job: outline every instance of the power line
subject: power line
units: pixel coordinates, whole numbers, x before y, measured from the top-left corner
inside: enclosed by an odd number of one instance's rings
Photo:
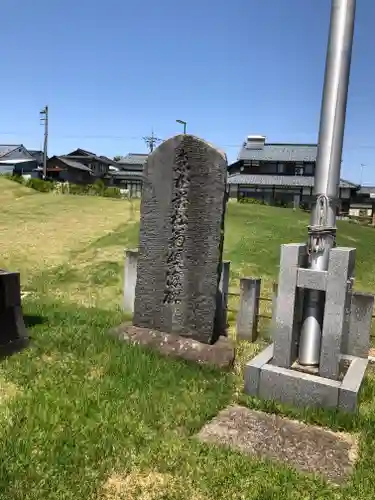
[[[53,134],[54,138],[61,139],[99,139],[122,140],[141,140],[145,141],[153,138],[153,142],[154,146],[158,143],[167,140],[163,138],[158,138],[152,135],[145,137],[137,136],[115,135],[65,135]],[[360,145],[356,146],[347,146],[343,149],[350,150],[375,150],[375,145]],[[0,135],[6,136],[7,135],[12,136],[10,135],[27,136],[29,137],[35,134],[29,132],[11,131],[4,132],[0,131]],[[218,143],[219,146],[223,148],[235,148],[239,149],[243,147],[243,143],[239,144],[226,144],[222,145]]]

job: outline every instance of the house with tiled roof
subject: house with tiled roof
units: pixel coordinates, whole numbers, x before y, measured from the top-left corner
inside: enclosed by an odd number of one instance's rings
[[[100,178],[107,183],[111,182],[109,174],[111,169],[115,164],[115,161],[105,156],[100,156],[92,152],[79,148],[65,155],[54,156],[50,158],[47,163],[47,178],[56,181],[67,181],[76,184],[88,184],[93,183]]]
[[[281,143],[268,143],[265,136],[254,135],[247,137],[239,153],[237,161],[230,165],[228,169],[229,196],[238,199],[250,197],[272,205],[303,206],[310,208],[314,199],[313,191],[317,152],[317,144]],[[350,201],[360,186],[351,182],[341,179],[339,189],[340,206],[338,210],[349,213]]]
[[[129,190],[131,197],[140,197],[142,192],[143,176],[143,169],[148,157],[148,153],[130,153],[123,157],[116,162],[115,167],[110,174],[113,185]]]
[[[0,174],[10,173],[11,174],[31,174],[38,166],[38,161],[26,147],[22,144],[0,144]]]

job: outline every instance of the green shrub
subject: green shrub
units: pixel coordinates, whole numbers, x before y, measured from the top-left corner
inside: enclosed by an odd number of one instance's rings
[[[69,192],[70,194],[79,195],[85,195],[90,194],[90,186],[92,185],[83,185],[73,184],[69,184]]]
[[[16,175],[9,173],[4,173],[6,174],[2,174],[2,177],[6,178],[12,181],[16,182],[20,184],[25,184],[26,181],[22,175]]]
[[[105,197],[116,198],[122,198],[121,192],[119,188],[115,187],[108,187],[106,188],[105,188],[102,195]]]
[[[248,197],[242,197],[244,198],[240,198],[239,201],[241,203],[253,204],[258,205],[265,205],[266,203],[262,200],[260,200]]]
[[[26,181],[26,186],[40,192],[51,192],[54,188],[54,183],[50,181],[46,181],[38,178],[31,178]]]
[[[104,183],[101,179],[97,179],[92,186],[91,184],[90,186],[91,190],[94,195],[103,196],[106,189],[106,187]]]

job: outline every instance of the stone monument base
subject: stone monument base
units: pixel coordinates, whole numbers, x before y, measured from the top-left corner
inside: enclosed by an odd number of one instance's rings
[[[211,345],[199,342],[190,338],[140,327],[133,326],[128,324],[123,324],[109,332],[120,340],[149,347],[163,355],[195,362],[199,364],[211,365],[220,368],[231,368],[234,362],[235,356],[235,350],[234,345],[228,337],[221,336],[215,344]]]
[[[356,412],[359,392],[368,363],[368,359],[347,355],[341,355],[341,365],[348,365],[342,372],[341,380],[334,380],[310,373],[301,371],[298,367],[284,368],[272,364],[274,346],[272,344],[246,364],[244,374],[245,393],[265,400],[274,400],[294,406],[337,409],[347,412]]]

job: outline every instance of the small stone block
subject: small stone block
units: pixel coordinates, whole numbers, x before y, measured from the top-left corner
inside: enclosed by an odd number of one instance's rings
[[[27,340],[28,336],[23,317],[21,306],[13,306],[15,307],[10,307],[0,310],[0,346],[4,346],[10,343],[16,342],[20,340]]]
[[[275,366],[270,364],[267,364],[262,367],[260,375],[259,392],[259,397],[263,399],[274,400],[300,407],[317,407],[336,408],[338,404],[340,382],[322,378],[317,376]]]
[[[4,270],[0,270],[0,309],[4,309],[9,307],[20,306],[21,304],[21,295],[20,274],[16,272],[9,272]]]
[[[228,299],[230,276],[230,261],[223,261],[221,268],[221,275],[219,285],[219,291],[221,302],[221,307],[218,306],[217,316],[218,316],[217,320],[222,321],[222,325],[218,327],[223,333],[227,331],[228,325],[227,321],[228,305]]]
[[[123,341],[148,347],[156,351],[165,356],[182,359],[195,362],[199,364],[209,365],[223,369],[228,369],[232,367],[235,359],[235,350],[234,345],[228,337],[221,336],[215,344],[211,345],[197,341],[191,338],[135,326],[131,326],[127,324],[124,324],[110,331],[111,335]]]
[[[267,363],[269,363],[273,356],[273,343],[265,349],[251,360],[245,365],[244,374],[244,390],[245,394],[253,396],[258,396],[258,391],[259,386],[260,372],[261,368]]]
[[[308,289],[324,291],[326,290],[327,282],[327,271],[321,271],[302,268],[298,270],[297,281],[297,287]]]
[[[240,281],[240,306],[237,318],[236,332],[238,340],[246,340],[252,342],[256,341],[258,334],[258,325],[259,301],[261,286],[261,280],[253,278],[242,278]]]
[[[342,353],[367,359],[370,346],[370,336],[373,310],[374,306],[374,296],[371,294],[356,292],[352,292],[351,309],[348,334],[343,338]]]
[[[138,250],[134,249],[135,250],[126,250],[125,253],[124,278],[123,306],[125,311],[133,313],[134,311],[135,292],[137,276],[137,272]]]
[[[357,407],[358,397],[362,382],[363,381],[368,363],[368,359],[358,358],[354,358],[350,364],[342,382],[339,395],[339,409],[348,412],[355,412]]]

